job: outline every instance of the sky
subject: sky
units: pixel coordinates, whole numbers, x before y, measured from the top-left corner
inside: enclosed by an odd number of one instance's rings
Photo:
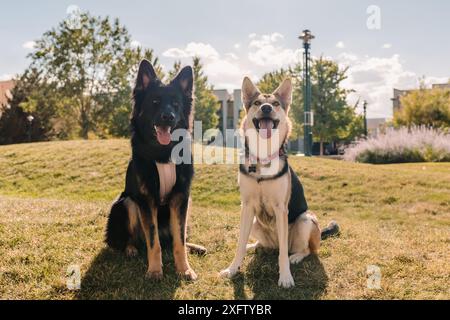
[[[450,1],[444,0],[414,1],[398,0],[328,0],[305,1],[301,0],[226,0],[157,1],[75,0],[48,0],[32,1],[16,0],[2,3],[0,13],[0,80],[4,80],[24,71],[30,62],[26,57],[33,49],[34,42],[45,32],[67,17],[68,8],[77,7],[96,15],[118,17],[131,33],[134,45],[153,48],[166,70],[170,69],[176,59],[188,65],[194,55],[201,56],[205,66],[205,72],[216,89],[237,89],[246,75],[257,81],[265,72],[291,65],[301,60],[302,45],[298,37],[303,29],[310,29],[316,37],[312,44],[312,55],[317,57],[322,55],[338,62],[343,68],[348,67],[348,78],[344,83],[345,87],[357,91],[349,97],[349,104],[359,99],[368,101],[368,117],[392,117],[392,88],[408,89],[417,87],[420,78],[424,76],[427,84],[448,82],[450,75]]]

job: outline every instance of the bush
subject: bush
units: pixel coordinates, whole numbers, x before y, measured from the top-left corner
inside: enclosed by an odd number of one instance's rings
[[[345,150],[344,160],[350,161],[377,164],[419,162],[446,162],[450,161],[450,134],[440,130],[423,127],[412,127],[414,128],[388,129],[386,133],[374,138],[370,138],[366,140],[360,140]]]

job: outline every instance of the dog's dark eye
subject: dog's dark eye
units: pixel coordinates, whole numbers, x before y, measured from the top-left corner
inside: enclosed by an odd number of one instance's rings
[[[154,105],[158,105],[160,102],[160,100],[158,99],[154,99],[153,102]]]
[[[260,106],[261,104],[261,102],[259,101],[255,101],[254,104],[256,106]]]
[[[280,105],[281,104],[277,101],[276,100],[273,104],[274,107],[279,107]]]
[[[173,101],[172,104],[174,107],[179,107],[179,105],[180,105],[178,101]]]

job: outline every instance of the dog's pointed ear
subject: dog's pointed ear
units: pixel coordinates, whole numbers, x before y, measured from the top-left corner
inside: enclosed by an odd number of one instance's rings
[[[150,84],[158,80],[159,80],[157,75],[152,64],[147,60],[143,59],[140,64],[139,67],[138,75],[136,81],[135,91],[137,91],[144,90],[148,88]]]
[[[282,105],[282,107],[286,110],[289,108],[292,102],[292,94],[293,88],[292,81],[290,78],[286,78],[281,84],[275,91],[273,94],[275,96],[281,101]]]
[[[188,97],[192,96],[193,92],[194,82],[194,78],[193,71],[192,67],[188,66],[182,69],[178,74],[171,82],[171,84],[179,87],[182,91],[184,95]]]
[[[245,108],[247,111],[250,107],[254,99],[258,97],[260,94],[260,92],[250,79],[249,77],[245,77],[243,81],[242,88],[242,100]]]

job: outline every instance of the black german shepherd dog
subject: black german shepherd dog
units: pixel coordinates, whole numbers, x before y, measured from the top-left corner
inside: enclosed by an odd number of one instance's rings
[[[187,249],[203,254],[207,250],[202,247],[186,243],[186,233],[191,183],[194,172],[191,155],[191,162],[174,165],[171,161],[172,150],[178,142],[172,141],[172,133],[178,129],[184,129],[188,132],[192,130],[193,114],[193,71],[191,67],[186,67],[167,85],[163,84],[149,61],[143,60],[140,64],[135,88],[133,93],[134,105],[131,120],[132,139],[131,137],[132,158],[129,164],[126,176],[125,190],[112,206],[109,216],[105,241],[111,248],[125,252],[129,256],[136,256],[138,242],[144,238],[147,250],[148,268],[146,277],[159,280],[163,277],[161,246],[172,246],[176,271],[188,280],[196,280],[197,276],[190,266],[187,257]]]

